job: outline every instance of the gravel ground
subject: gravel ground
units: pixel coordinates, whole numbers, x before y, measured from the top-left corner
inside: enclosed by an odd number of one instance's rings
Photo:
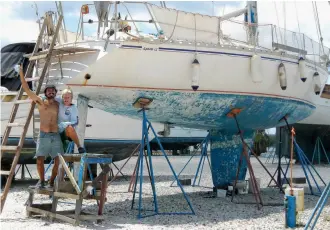
[[[122,177],[112,183],[108,190],[107,201],[104,210],[105,220],[100,224],[89,222],[82,222],[80,226],[74,226],[60,221],[50,222],[45,218],[39,217],[29,218],[25,217],[25,208],[24,204],[28,197],[27,186],[32,182],[15,182],[8,196],[1,218],[1,229],[73,229],[284,229],[283,195],[275,188],[267,188],[270,178],[265,171],[253,157],[252,163],[256,177],[261,178],[261,195],[265,205],[258,211],[253,195],[249,194],[235,196],[233,204],[231,197],[221,198],[214,197],[212,190],[212,182],[209,167],[205,164],[200,187],[184,186],[186,192],[197,215],[160,215],[144,218],[140,220],[137,218],[138,210],[131,210],[132,194],[128,192],[129,181]],[[170,187],[174,177],[164,157],[156,156],[153,160],[158,204],[160,212],[171,212],[175,211],[186,212],[190,211],[188,204],[177,186]],[[296,229],[302,229],[318,200],[317,196],[308,195],[310,192],[306,183],[305,188],[305,210],[299,213],[297,222],[301,225]],[[143,208],[152,210],[152,190],[145,170],[143,188]],[[330,216],[329,201],[323,210],[315,229],[330,229],[330,222],[325,219]],[[188,166],[183,172],[182,178],[193,178],[199,161],[199,157],[194,157]],[[177,174],[190,157],[172,157],[170,159]],[[330,167],[325,165],[315,166],[325,182],[330,183]],[[97,213],[97,206],[95,201],[84,201],[83,210],[92,213]],[[127,175],[131,175],[137,158],[132,158],[122,172]],[[74,207],[73,200],[63,200],[59,205],[59,209],[70,209]],[[293,172],[295,177],[304,176],[301,166],[295,164]],[[36,194],[35,202],[50,202],[49,197]],[[272,175],[276,171],[277,164],[265,164]],[[35,166],[30,166],[32,175],[36,176]],[[119,162],[115,164],[120,167],[123,162]],[[261,158],[264,163],[267,158]],[[150,214],[153,212],[146,212],[142,214]],[[136,198],[136,209],[138,202]]]

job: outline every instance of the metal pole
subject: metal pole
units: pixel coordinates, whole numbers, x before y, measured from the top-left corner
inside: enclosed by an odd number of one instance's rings
[[[151,17],[153,22],[154,22],[155,26],[156,29],[158,34],[159,34],[160,30],[157,25],[157,24],[154,19],[153,15],[150,10],[146,2],[145,5]]]
[[[84,25],[83,21],[84,17],[84,14],[82,14],[81,23],[82,39],[83,41],[84,39]]]
[[[282,187],[281,171],[280,170],[281,166],[282,146],[282,127],[279,127],[279,142],[278,159],[278,163],[277,172],[278,170],[277,181],[278,185]]]
[[[154,175],[152,162],[150,146],[149,142],[148,131],[150,129],[146,127],[148,122],[146,116],[145,111],[143,108],[143,113],[144,127],[146,131],[145,138],[146,136],[147,150],[150,166],[150,170],[151,184],[153,192],[154,204],[155,208],[155,212],[158,213],[158,204],[156,192],[155,186]],[[149,128],[151,125],[149,122],[149,124]]]
[[[143,118],[142,127],[142,137],[140,149],[140,176],[139,174],[140,178],[138,179],[140,179],[139,196],[139,207],[138,218],[141,218],[142,199],[142,195],[143,179],[143,161],[144,147],[145,135],[145,126],[144,124],[145,122]],[[116,7],[116,12],[117,10],[117,5]],[[138,171],[137,172],[138,174]]]
[[[148,23],[152,23],[152,21],[148,20],[125,20],[125,22],[133,22]],[[104,21],[92,21],[91,23],[87,21],[86,21],[82,23],[91,24],[101,22],[106,22]]]
[[[60,0],[59,2],[59,6],[62,17],[63,15],[63,19],[62,23],[63,22],[64,33],[65,37],[64,35],[64,41],[67,42],[67,32],[65,22],[63,11],[62,4]]]
[[[316,217],[315,221],[312,226],[312,230],[313,229],[323,208],[329,196],[330,188],[330,183],[329,183],[323,192],[316,205],[313,211],[313,212],[309,218],[308,221],[305,226],[304,230],[307,230],[309,227],[319,207],[321,206],[321,207]]]
[[[114,36],[114,40],[115,42],[117,37],[116,36],[118,26],[117,11],[117,4],[119,3],[115,2],[115,12],[114,10],[115,18],[115,27]]]

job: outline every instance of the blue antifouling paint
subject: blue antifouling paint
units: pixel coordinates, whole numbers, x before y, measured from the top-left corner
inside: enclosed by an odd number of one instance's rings
[[[287,98],[270,97],[259,95],[248,95],[217,93],[199,91],[191,92],[160,90],[155,91],[127,89],[120,89],[110,88],[104,89],[100,88],[100,92],[96,95],[90,95],[89,97],[93,106],[116,115],[126,116],[137,119],[141,119],[141,116],[131,104],[139,97],[153,98],[153,103],[149,106],[148,115],[148,119],[152,122],[171,123],[177,126],[207,130],[213,129],[237,132],[237,128],[234,119],[226,116],[229,111],[233,108],[244,108],[237,117],[239,121],[240,127],[244,131],[248,130],[265,129],[277,126],[286,125],[284,121],[278,122],[284,115],[289,114],[288,120],[289,124],[295,123],[311,115],[316,107],[308,103]]]
[[[211,159],[212,177],[214,186],[218,188],[224,188],[228,186],[231,182],[235,181],[236,177],[237,169],[239,164],[239,160],[243,149],[243,145],[241,141],[240,136],[236,133],[217,130],[210,130],[211,150]],[[245,158],[243,157],[239,175],[237,180],[244,180],[246,175],[247,169],[247,163]],[[250,145],[252,142],[252,138],[253,132],[252,131],[248,132],[244,132],[244,139],[246,143]]]
[[[296,226],[296,197],[294,196],[286,195],[287,200],[287,204],[286,215],[287,226],[291,228],[295,228]]]

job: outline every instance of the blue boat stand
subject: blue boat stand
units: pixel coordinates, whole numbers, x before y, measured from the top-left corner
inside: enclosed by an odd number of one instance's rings
[[[311,167],[314,171],[325,186],[326,186],[326,184],[311,162],[309,160],[305,154],[296,141],[296,139],[294,136],[293,140],[294,148],[301,165],[306,178],[312,195],[319,195],[322,193],[320,188],[317,182],[314,177],[310,168]],[[314,193],[313,188],[312,188],[310,179],[308,176],[308,172],[309,172],[319,192],[318,194]],[[291,130],[286,118],[287,117],[282,118],[284,119],[288,128],[288,130]],[[285,176],[286,176],[290,164],[290,160],[288,165],[286,169]]]
[[[201,180],[205,162],[205,157],[207,160],[210,168],[212,171],[210,161],[207,153],[208,149],[208,145],[210,140],[210,134],[208,134],[205,139],[204,139],[200,145],[200,146],[196,151],[188,160],[184,166],[179,173],[178,176],[179,177],[184,170],[188,165],[192,158],[198,155],[197,152],[198,149],[201,149],[200,158],[197,169],[195,174],[194,179],[192,186],[196,186],[196,180],[198,177],[199,172],[200,170],[200,174],[197,186],[200,186],[200,182]],[[176,181],[174,179],[171,184],[170,186],[173,187],[173,183]]]
[[[153,127],[147,118],[146,113],[147,107],[152,101],[152,99],[138,98],[133,106],[137,108],[142,108],[137,112],[142,112],[142,135],[138,160],[136,174],[135,183],[131,208],[132,210],[134,207],[135,195],[136,195],[138,176],[139,178],[139,191],[138,214],[139,219],[150,216],[159,215],[195,215],[195,212],[190,201],[181,184],[171,164],[167,155],[164,150],[162,145]],[[151,154],[151,150],[149,141],[148,132],[149,128],[150,128],[155,137],[160,149],[164,156],[183,194],[185,199],[187,202],[191,212],[175,212],[163,213],[159,212],[159,210],[156,192],[154,174]],[[151,185],[153,194],[153,198],[154,210],[143,210],[146,211],[151,211],[154,213],[147,215],[142,215],[142,201],[143,179],[143,168],[144,148],[145,144],[147,147],[147,152],[149,164],[148,163],[147,167],[150,171]]]
[[[321,213],[330,195],[330,183],[328,183],[328,184],[322,193],[322,194],[317,203],[314,209],[305,226],[304,230],[310,229],[309,228],[311,224],[311,229],[315,229],[314,228]],[[312,224],[312,222],[314,218],[314,222]],[[315,213],[317,212],[317,214]],[[316,217],[315,215],[316,214]]]
[[[322,193],[320,188],[312,172],[311,167],[325,186],[326,184],[320,175],[311,162],[310,162],[305,154],[296,141],[295,137],[293,142],[294,143],[295,151],[302,167],[304,173],[310,189],[312,195],[319,195]],[[308,175],[308,171],[311,176],[317,188],[319,193],[314,193],[311,183],[311,181]],[[289,163],[288,165],[285,174],[285,176],[287,172],[289,167]]]
[[[319,166],[321,163],[321,152],[324,154],[327,160],[328,164],[330,164],[330,161],[327,155],[327,153],[324,147],[320,137],[317,137],[316,142],[314,148],[313,154],[311,162],[314,163],[314,158],[316,153],[317,154],[317,158]],[[322,149],[323,150],[320,150],[320,145]]]

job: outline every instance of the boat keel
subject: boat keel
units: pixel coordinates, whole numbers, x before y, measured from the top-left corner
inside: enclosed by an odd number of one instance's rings
[[[238,166],[240,157],[243,149],[243,145],[238,133],[235,133],[217,130],[210,130],[211,154],[211,158],[212,178],[214,187],[217,188],[227,189],[228,185],[235,181]],[[238,180],[245,180],[247,169],[247,162],[243,157]],[[245,142],[251,146],[252,142],[253,131],[245,131],[243,134]]]

